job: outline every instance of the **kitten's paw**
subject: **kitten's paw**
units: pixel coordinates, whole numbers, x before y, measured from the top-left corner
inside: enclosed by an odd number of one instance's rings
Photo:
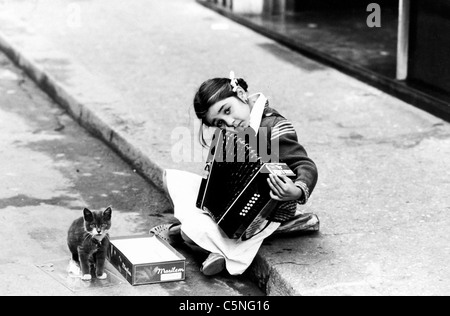
[[[107,278],[107,274],[105,273],[104,272],[101,276],[97,276],[97,278],[101,280],[105,280]]]
[[[89,274],[85,274],[80,278],[84,281],[90,281],[92,278],[93,277]]]

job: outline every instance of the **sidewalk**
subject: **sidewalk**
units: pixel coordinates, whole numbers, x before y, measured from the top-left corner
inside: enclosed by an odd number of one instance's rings
[[[447,215],[450,210],[450,125],[445,122],[343,74],[305,58],[203,7],[193,0],[136,1],[100,0],[93,2],[74,2],[67,0],[28,0],[18,2],[6,1],[0,9],[0,48],[23,67],[40,85],[85,126],[97,134],[131,162],[144,176],[160,185],[162,168],[174,168],[200,173],[204,164],[197,159],[201,154],[196,135],[197,127],[191,105],[196,88],[207,78],[227,75],[231,69],[248,81],[251,92],[263,91],[277,109],[293,122],[301,141],[319,167],[319,182],[307,209],[318,214],[322,221],[321,234],[312,236],[269,240],[261,250],[248,274],[270,295],[446,295],[450,294],[449,247],[450,220]],[[178,145],[189,136],[193,143],[189,161],[177,161],[183,156]]]

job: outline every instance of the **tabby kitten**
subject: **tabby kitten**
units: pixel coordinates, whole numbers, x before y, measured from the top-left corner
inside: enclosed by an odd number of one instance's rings
[[[102,212],[98,211],[91,212],[87,207],[83,211],[83,216],[73,222],[68,231],[68,236],[67,240],[69,249],[72,254],[72,259],[81,269],[81,276],[82,280],[87,281],[91,280],[91,267],[98,279],[106,279],[107,275],[104,271],[107,252],[109,245],[109,237],[108,232],[111,226],[112,209],[109,207]]]

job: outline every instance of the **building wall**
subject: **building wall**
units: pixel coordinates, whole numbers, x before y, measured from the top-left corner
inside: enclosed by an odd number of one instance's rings
[[[293,12],[298,11],[321,10],[342,10],[350,8],[354,8],[363,9],[367,8],[368,4],[373,3],[379,4],[382,8],[393,7],[398,7],[398,1],[394,0],[287,0],[287,10]]]
[[[262,13],[271,13],[278,14],[287,12],[288,13],[302,12],[314,10],[334,10],[356,9],[365,10],[370,3],[377,3],[383,8],[398,8],[398,0],[206,0],[220,6],[228,8],[237,13],[251,13],[255,14]]]

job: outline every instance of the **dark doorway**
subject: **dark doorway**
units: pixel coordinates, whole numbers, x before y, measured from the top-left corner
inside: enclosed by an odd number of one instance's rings
[[[430,1],[419,0],[412,1],[411,14],[410,57],[409,62],[409,79],[412,84],[420,85],[425,89],[431,90],[436,94],[443,94],[450,95],[450,4],[449,0],[436,0]]]

